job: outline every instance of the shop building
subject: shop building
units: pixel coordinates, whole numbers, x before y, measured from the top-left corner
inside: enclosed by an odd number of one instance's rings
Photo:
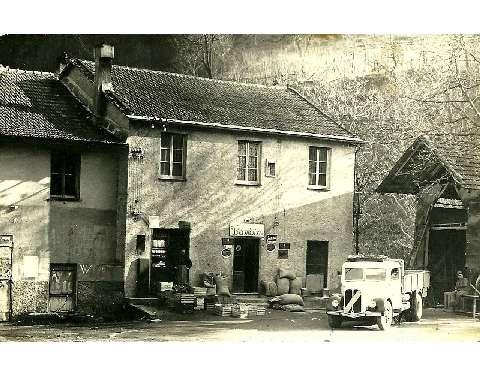
[[[118,137],[94,125],[90,113],[79,104],[53,74],[18,70],[0,67],[0,320],[15,318],[25,313],[72,312],[100,314],[113,311],[122,306],[124,294],[124,236],[125,199],[126,181],[119,172],[127,159],[127,148]]]
[[[480,172],[479,136],[476,131],[465,134],[442,134],[421,136],[407,149],[376,190],[381,193],[411,194],[417,197],[417,206],[412,261],[409,267],[431,270],[431,286],[428,294],[432,304],[443,303],[443,292],[455,290],[456,272],[461,270],[473,285],[480,272]]]
[[[287,266],[304,278],[309,274],[321,275],[323,286],[334,287],[338,280],[337,274],[346,256],[352,252],[352,199],[354,187],[355,149],[361,141],[329,118],[292,88],[264,86],[206,79],[170,73],[113,65],[113,47],[103,45],[96,50],[96,62],[69,59],[60,74],[60,79],[85,106],[92,109],[98,106],[97,97],[103,98],[103,125],[109,129],[126,135],[129,147],[125,258],[125,294],[130,297],[154,294],[159,281],[172,281],[175,276],[175,265],[181,250],[186,250],[193,264],[189,276],[191,284],[198,285],[203,271],[228,275],[233,292],[257,292],[261,280],[273,280],[280,266]]]

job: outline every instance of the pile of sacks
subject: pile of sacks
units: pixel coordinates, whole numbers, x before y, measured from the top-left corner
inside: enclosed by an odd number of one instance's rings
[[[268,282],[266,281],[262,281],[262,285],[266,296],[275,297],[269,300],[270,306],[272,308],[280,309],[290,311],[304,311],[303,307],[304,303],[301,295],[302,281],[302,277],[297,277],[293,271],[283,268],[279,268],[276,282],[272,281]]]

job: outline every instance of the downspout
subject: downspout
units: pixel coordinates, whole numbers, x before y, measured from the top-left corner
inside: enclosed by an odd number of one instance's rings
[[[354,240],[355,254],[359,255],[359,220],[361,211],[360,208],[360,196],[357,190],[357,153],[360,149],[356,146],[354,157],[354,185],[353,202],[352,200],[353,208],[353,218],[354,236]]]

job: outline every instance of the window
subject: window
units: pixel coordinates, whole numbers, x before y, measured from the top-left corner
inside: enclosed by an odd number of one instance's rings
[[[365,280],[370,281],[384,281],[386,278],[386,270],[384,269],[370,268],[366,268],[365,271]]]
[[[363,269],[361,268],[346,268],[345,271],[345,280],[348,281],[356,281],[363,280]]]
[[[185,177],[186,145],[186,136],[181,134],[166,133],[162,133],[161,138],[161,145],[160,166],[159,177],[162,179],[183,180]]]
[[[309,187],[318,188],[328,188],[329,182],[328,167],[330,153],[330,149],[325,147],[315,147],[311,146],[309,149]]]
[[[276,164],[275,160],[268,160],[267,158],[266,163],[266,171],[265,173],[266,177],[276,177]]]
[[[71,153],[61,152],[53,152],[51,155],[51,171],[50,194],[51,198],[56,199],[79,199],[79,187],[80,165],[80,155]]]
[[[391,271],[391,279],[394,280],[398,280],[399,278],[400,273],[398,268],[393,268]]]
[[[259,181],[260,157],[260,142],[244,141],[238,141],[238,158],[237,179],[237,183],[249,185],[257,185],[261,182]]]

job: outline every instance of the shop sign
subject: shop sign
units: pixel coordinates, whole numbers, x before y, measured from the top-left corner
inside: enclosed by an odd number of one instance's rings
[[[267,235],[266,236],[266,247],[267,251],[271,252],[275,251],[276,248],[277,236],[276,234],[269,234]]]
[[[257,237],[264,237],[264,224],[239,223],[231,223],[229,228],[230,236]]]
[[[222,238],[222,249],[221,253],[222,257],[227,258],[228,258],[232,255],[234,243],[232,238]]]
[[[279,243],[278,258],[279,259],[288,259],[288,255],[290,247],[290,243]]]

